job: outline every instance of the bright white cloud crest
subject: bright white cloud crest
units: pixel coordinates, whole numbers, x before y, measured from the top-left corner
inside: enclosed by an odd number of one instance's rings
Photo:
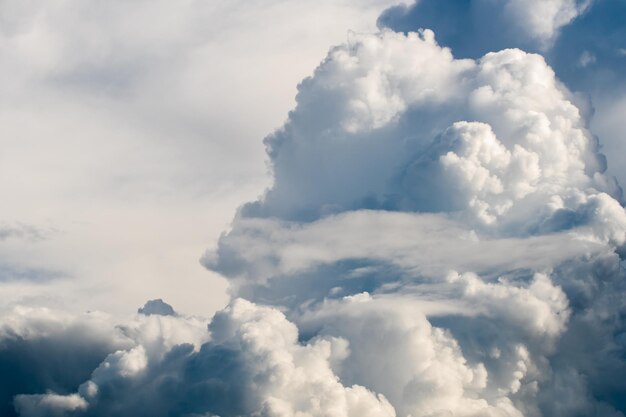
[[[215,251],[208,253],[203,263],[231,279],[233,302],[210,321],[207,333],[201,320],[172,315],[139,316],[134,324],[120,328],[127,345],[112,349],[78,389],[16,396],[15,404],[20,415],[138,415],[310,417],[458,417],[623,416],[626,336],[624,324],[624,276],[619,257],[626,239],[626,215],[619,202],[621,190],[604,172],[606,168],[596,138],[588,131],[572,94],[560,83],[542,57],[513,48],[488,54],[478,60],[456,60],[449,49],[438,46],[431,30],[405,35],[386,30],[376,35],[351,35],[348,43],[333,49],[312,76],[301,83],[296,106],[285,125],[266,140],[275,182],[262,199],[244,206]],[[532,30],[547,40],[576,14],[574,2],[562,2],[566,7],[544,15],[550,22],[532,21]]]

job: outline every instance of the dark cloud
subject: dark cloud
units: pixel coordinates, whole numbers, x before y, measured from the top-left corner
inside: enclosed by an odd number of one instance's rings
[[[0,416],[16,416],[12,398],[19,394],[35,394],[52,390],[60,395],[73,393],[78,387],[104,359],[107,355],[115,350],[128,347],[128,342],[115,334],[114,328],[97,316],[89,315],[77,318],[59,315],[45,309],[37,310],[21,309],[4,315],[0,327]]]
[[[139,314],[148,315],[152,315],[175,316],[176,313],[171,305],[168,304],[161,299],[154,299],[146,302],[144,306],[138,309]]]

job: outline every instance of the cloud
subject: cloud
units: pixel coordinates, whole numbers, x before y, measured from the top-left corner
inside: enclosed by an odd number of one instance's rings
[[[347,339],[350,353],[336,369],[342,381],[361,384],[385,395],[400,415],[426,416],[437,415],[623,415],[624,403],[618,399],[625,389],[614,372],[606,386],[598,369],[623,368],[624,347],[615,336],[625,331],[621,318],[602,324],[601,313],[608,305],[611,317],[622,317],[624,284],[619,255],[625,242],[626,220],[618,184],[605,173],[606,163],[596,138],[589,131],[577,98],[563,86],[541,56],[510,48],[475,59],[456,60],[449,49],[438,46],[431,30],[405,35],[386,31],[374,36],[354,35],[348,44],[333,49],[314,75],[300,85],[297,105],[284,127],[266,139],[275,182],[260,200],[243,207],[231,229],[203,262],[231,279],[231,294],[283,307],[308,339],[328,335]],[[598,344],[585,345],[583,334],[596,322]],[[601,346],[612,346],[608,357]],[[428,359],[413,356],[433,352]]]
[[[0,264],[0,282],[17,282],[24,281],[34,283],[46,283],[63,277],[66,275],[59,271],[40,268],[25,267],[20,265]]]
[[[155,315],[172,316],[177,315],[172,306],[166,303],[162,299],[148,300],[143,307],[138,309],[138,314],[149,315]]]
[[[579,105],[582,101],[562,84],[542,56],[512,48],[460,60],[438,43],[432,30],[406,34],[383,30],[375,35],[351,34],[347,43],[333,48],[311,77],[300,83],[296,106],[283,126],[265,139],[274,181],[262,197],[241,207],[231,227],[202,261],[230,281],[231,303],[209,319],[178,314],[163,300],[150,300],[134,317],[115,327],[115,342],[83,378],[56,387],[43,384],[13,396],[16,413],[23,416],[54,415],[104,416],[113,415],[256,417],[441,417],[510,417],[623,416],[625,411],[626,274],[621,264],[626,242],[626,216],[618,183],[606,173],[606,161]],[[553,46],[565,26],[586,10],[587,4],[556,0],[523,10],[529,21],[528,27],[511,27],[540,50]],[[495,24],[504,25],[522,2],[500,2]],[[63,334],[63,326],[45,326],[50,335]]]
[[[59,415],[68,412],[102,416],[115,412],[121,415],[151,414],[155,416],[178,415],[218,415],[222,416],[255,415],[259,412],[268,415],[350,416],[395,416],[394,410],[383,396],[374,394],[361,386],[343,386],[330,368],[330,360],[340,360],[345,344],[343,340],[333,338],[319,339],[305,345],[298,343],[298,329],[277,309],[256,306],[246,300],[234,300],[229,307],[217,314],[210,325],[210,340],[200,345],[183,343],[167,330],[166,324],[185,326],[187,319],[156,316],[138,320],[143,324],[133,336],[136,346],[110,354],[74,394],[62,395],[54,393],[18,396],[15,401],[17,410],[22,416]],[[153,340],[155,344],[146,343],[146,339]]]
[[[31,225],[19,224],[13,225],[6,225],[0,228],[0,241],[3,241],[7,239],[22,239],[28,241],[35,242],[44,239],[46,239],[50,232],[49,230],[43,230]]]
[[[620,89],[619,94],[623,94],[624,80],[622,75],[626,64],[620,52],[624,47],[624,27],[622,23],[626,10],[624,3],[618,0],[597,1],[593,0],[564,0],[523,2],[515,0],[496,2],[482,0],[446,1],[420,0],[409,6],[401,5],[388,8],[379,18],[379,26],[405,32],[426,28],[434,30],[441,44],[451,48],[455,56],[477,58],[489,52],[506,48],[517,47],[532,52],[541,52],[560,78],[574,91],[581,91],[591,95],[594,101],[601,100],[604,95],[611,95],[611,90]]]
[[[368,210],[350,212],[325,218],[316,222],[304,224],[266,219],[241,219],[234,230],[221,240],[217,253],[211,253],[204,260],[207,266],[219,271],[230,279],[235,293],[263,301],[295,307],[310,300],[321,300],[325,297],[335,298],[358,292],[382,290],[425,280],[444,278],[449,270],[472,271],[490,276],[517,270],[549,270],[554,266],[570,260],[599,254],[612,249],[588,238],[590,232],[585,228],[525,238],[501,238],[479,237],[476,232],[445,216]]]
[[[0,283],[23,281],[33,283],[45,283],[62,278],[67,275],[62,271],[43,265],[37,262],[32,262],[32,259],[6,259],[11,257],[5,255],[4,259],[0,264]],[[0,226],[0,249],[6,253],[8,248],[12,246],[24,246],[33,248],[57,234],[56,230],[38,227],[26,224],[16,223],[14,224],[7,224]]]
[[[505,1],[469,0],[459,1],[419,0],[410,5],[401,5],[388,8],[379,18],[379,26],[405,32],[426,28],[434,30],[440,43],[450,48],[456,57],[478,58],[486,53],[506,48],[517,47],[530,52],[540,52],[555,71],[559,79],[572,90],[582,95],[579,105],[587,116],[594,132],[599,135],[606,149],[611,172],[619,178],[622,185],[626,180],[626,174],[617,155],[623,154],[623,138],[620,130],[610,123],[607,118],[624,98],[626,91],[626,84],[623,75],[626,71],[626,61],[620,51],[625,48],[626,30],[622,22],[626,16],[626,6],[621,0],[585,1],[564,0],[552,1]]]
[[[78,395],[74,394],[68,396],[64,396],[55,394],[45,394],[41,395],[35,395],[27,396],[21,395],[16,397],[16,408],[21,415],[34,417],[55,416],[61,416],[68,412],[77,412],[84,411],[87,407],[87,402]]]
[[[89,402],[83,397],[88,394],[112,395],[116,392],[106,391],[107,387],[114,388],[117,381],[131,379],[144,374],[149,364],[160,360],[177,349],[197,349],[208,337],[205,320],[191,317],[184,319],[170,316],[154,315],[149,316],[139,315],[123,324],[115,325],[111,318],[100,313],[90,313],[78,317],[45,309],[18,309],[3,318],[0,336],[0,363],[3,369],[3,375],[11,375],[9,379],[1,378],[2,415],[14,415],[12,402],[18,415],[34,416],[45,415],[64,415],[68,412],[89,412]],[[81,393],[71,393],[81,387]]]
[[[535,0],[528,1],[514,0],[497,1],[483,0],[464,0],[460,1],[448,0],[417,0],[411,5],[396,5],[383,12],[378,21],[379,26],[405,32],[414,31],[420,28],[431,28],[438,34],[438,38],[443,45],[452,47],[455,53],[463,57],[478,57],[488,52],[514,47],[532,51],[545,51],[552,47],[562,29],[587,11],[593,0],[551,0],[547,1]]]
[[[486,55],[478,61],[453,59],[449,49],[438,46],[431,31],[425,30],[419,34],[404,35],[387,31],[378,36],[355,37],[353,43],[335,48],[313,77],[304,81],[300,88],[297,106],[284,127],[266,139],[274,175],[274,184],[261,201],[244,207],[241,214],[245,217],[273,216],[291,220],[312,219],[335,212],[361,208],[457,213],[478,226],[490,226],[515,234],[524,233],[533,222],[546,221],[560,209],[575,209],[604,192],[619,200],[622,192],[612,178],[603,174],[606,168],[605,157],[600,154],[597,139],[588,131],[572,96],[558,81],[541,56],[510,49]]]
[[[91,371],[111,352],[128,346],[128,341],[120,332],[116,331],[114,325],[106,315],[93,313],[77,316],[42,308],[27,308],[21,307],[3,313],[0,323],[0,398],[0,414],[8,416],[14,415],[13,396],[20,394],[37,394],[51,390],[60,394],[50,398],[35,397],[25,407],[32,410],[32,415],[37,415],[37,408],[44,405],[53,406],[74,406],[79,409],[81,402],[76,400],[75,396],[64,399],[59,395],[71,392],[90,375]]]
[[[397,408],[399,415],[435,415],[444,411],[457,416],[496,415],[518,416],[526,415],[522,404],[515,404],[523,389],[527,389],[541,374],[533,369],[537,351],[531,352],[536,346],[524,344],[509,335],[492,340],[492,347],[485,343],[481,347],[489,352],[477,352],[466,345],[459,345],[458,333],[431,324],[414,298],[394,295],[372,297],[359,295],[328,302],[303,316],[302,327],[311,331],[335,335],[340,334],[350,342],[351,354],[341,366],[341,379],[349,381],[366,381],[366,385],[384,393]],[[565,296],[544,276],[537,276],[528,288],[511,288],[505,284],[484,284],[481,279],[471,275],[449,275],[449,282],[461,288],[460,301],[482,306],[480,313],[455,313],[471,318],[472,330],[478,334],[487,331],[483,328],[499,316],[508,324],[511,333],[525,338],[524,333],[549,339],[559,335],[567,318]],[[514,313],[517,303],[525,306],[527,313],[523,318]],[[535,325],[525,328],[532,321]]]

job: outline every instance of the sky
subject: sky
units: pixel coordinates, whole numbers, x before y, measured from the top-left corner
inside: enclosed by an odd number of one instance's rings
[[[227,228],[239,204],[257,197],[269,183],[262,138],[282,123],[293,105],[298,82],[310,74],[331,46],[347,40],[348,31],[375,31],[378,12],[393,3],[379,0],[365,2],[325,1],[309,4],[299,1],[115,1],[7,1],[0,2],[1,121],[0,192],[5,196],[1,211],[0,294],[4,307],[27,302],[80,312],[98,309],[121,315],[131,313],[148,299],[166,296],[188,314],[209,314],[227,303],[226,282],[201,266],[199,260],[206,248],[214,245],[221,232]]]
[[[621,0],[345,0],[164,1],[0,0],[0,191],[4,196],[0,217],[0,416],[356,417],[624,417],[626,413],[626,271],[626,215],[621,184],[626,184],[623,118],[626,103],[626,4]]]

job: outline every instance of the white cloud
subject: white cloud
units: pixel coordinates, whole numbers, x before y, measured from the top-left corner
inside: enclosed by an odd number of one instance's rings
[[[504,6],[504,15],[507,19],[502,23],[517,25],[519,31],[533,40],[539,43],[540,47],[544,49],[548,48],[554,41],[562,27],[570,23],[576,18],[586,11],[593,0],[534,0],[529,2],[522,0],[507,0]]]
[[[62,416],[69,412],[77,412],[84,411],[87,407],[87,403],[83,398],[76,394],[66,396],[54,394],[43,394],[41,395],[26,396],[20,395],[15,398],[16,408],[21,416],[30,417]]]
[[[618,0],[596,1],[551,0],[529,1],[508,0],[504,1],[476,0],[460,2],[453,0],[420,0],[409,6],[398,6],[390,8],[380,16],[379,25],[401,31],[415,31],[421,28],[429,28],[435,31],[440,42],[451,49],[455,56],[477,58],[488,52],[514,47],[543,54],[558,76],[571,90],[577,92],[579,105],[584,111],[586,119],[605,147],[611,174],[617,176],[623,184],[626,180],[626,176],[621,168],[622,162],[617,155],[623,154],[623,142],[620,131],[607,122],[607,115],[615,111],[624,97],[626,89],[623,75],[626,70],[625,63],[619,51],[625,48],[626,29],[622,23],[626,15],[626,5]]]
[[[364,207],[425,211],[457,212],[478,225],[489,225],[516,234],[533,223],[547,222],[561,208],[575,211],[591,197],[604,192],[620,199],[620,190],[611,178],[604,175],[605,161],[595,137],[588,131],[571,94],[561,86],[541,56],[512,49],[488,54],[478,61],[454,60],[448,49],[438,47],[431,31],[406,36],[387,31],[375,36],[364,36],[350,44],[335,48],[313,77],[304,81],[300,87],[297,106],[285,126],[267,139],[275,180],[263,200],[244,208],[243,216],[276,216],[288,219],[310,219],[334,212]],[[562,207],[554,207],[555,198],[561,200]]]

